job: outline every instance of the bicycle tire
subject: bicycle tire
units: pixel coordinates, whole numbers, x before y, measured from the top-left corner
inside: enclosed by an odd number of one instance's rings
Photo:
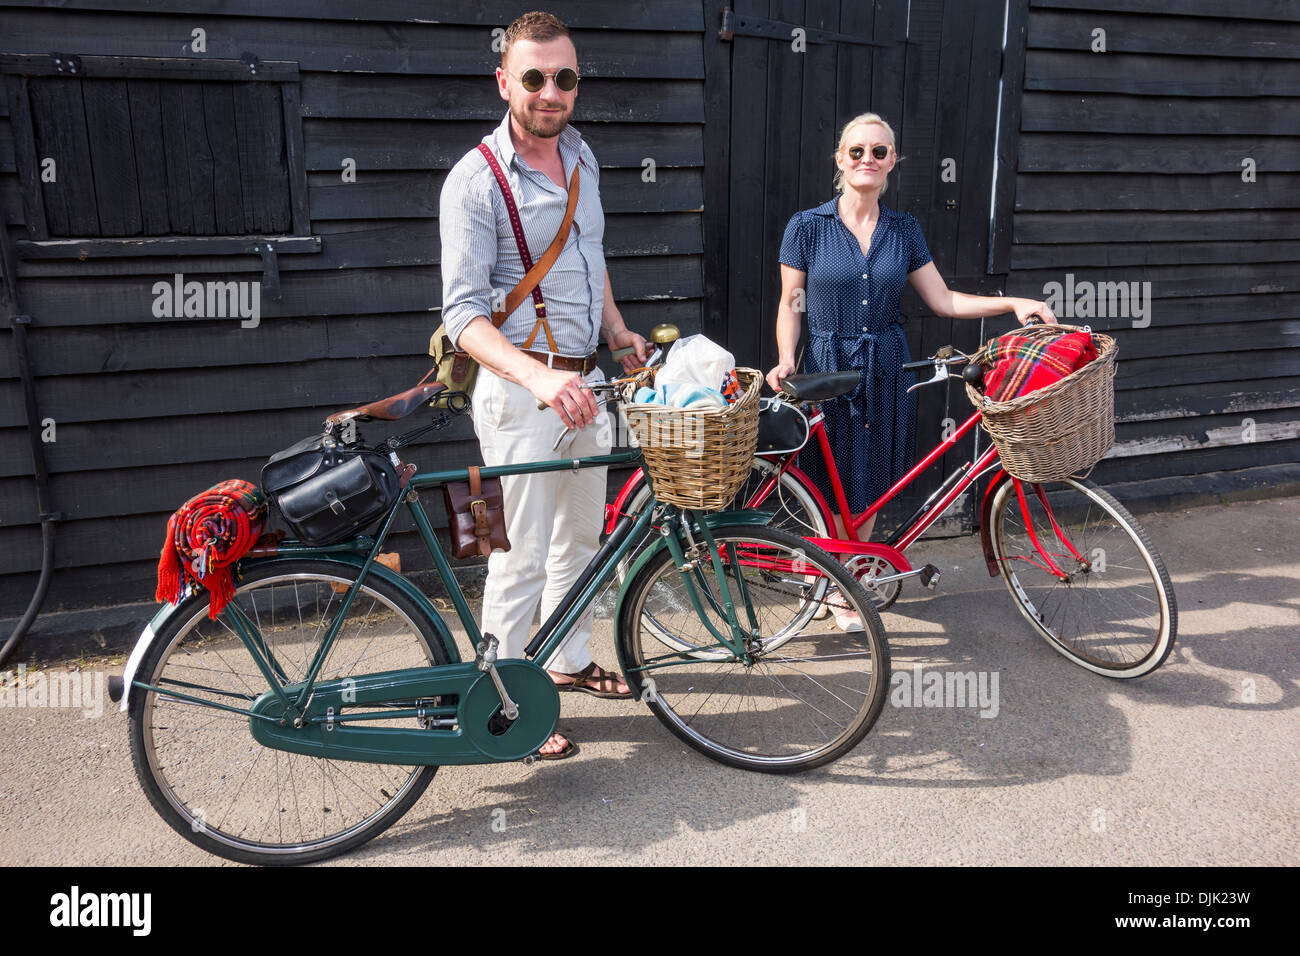
[[[1177,604],[1165,564],[1144,529],[1112,495],[1088,480],[1068,480],[1024,486],[1034,532],[1068,580],[1062,581],[1049,572],[1029,538],[1013,480],[1005,481],[995,493],[990,513],[992,545],[1001,576],[1020,612],[1049,644],[1064,656],[1091,671],[1113,678],[1133,678],[1152,672],[1169,656],[1177,634]],[[1079,558],[1060,542],[1037,495],[1036,487],[1044,488],[1054,516]]]
[[[266,865],[306,864],[351,851],[382,833],[411,808],[432,781],[437,766],[412,767],[327,760],[263,747],[252,738],[246,717],[136,688],[130,700],[130,738],[134,766],[150,803],[178,834],[208,852],[238,862]],[[256,624],[290,684],[302,678],[331,613],[360,569],[342,562],[304,559],[255,566],[240,577],[234,599]],[[184,601],[163,627],[138,669],[138,678],[157,687],[170,683],[194,696],[244,707],[270,688],[223,615],[208,619],[209,595],[202,591]],[[393,584],[371,575],[356,595],[346,623],[320,671],[320,679],[335,679],[362,673],[448,663],[448,654],[425,610]]]
[[[761,634],[747,644],[753,660],[703,660],[689,653],[664,656],[660,629],[695,635],[706,632],[682,585],[683,577],[667,549],[656,554],[634,575],[623,601],[617,637],[628,686],[675,736],[694,749],[728,766],[770,773],[789,773],[821,766],[849,752],[869,732],[882,710],[889,687],[889,656],[880,619],[867,594],[843,566],[799,536],[770,527],[733,525],[712,529],[714,540],[728,558],[728,579],[742,622],[747,621],[735,589],[737,566],[758,608],[759,630],[787,628],[816,576],[828,578],[862,619],[863,631],[843,632],[829,620],[784,637],[769,652]],[[727,627],[721,617],[712,612],[714,626]],[[669,666],[642,670],[657,661],[667,661]],[[702,646],[707,639],[698,635],[693,642]],[[717,587],[710,571],[705,576]]]

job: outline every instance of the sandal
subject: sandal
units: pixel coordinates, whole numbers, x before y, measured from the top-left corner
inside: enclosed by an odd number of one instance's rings
[[[598,698],[611,699],[630,699],[633,695],[630,688],[624,693],[620,693],[615,690],[621,683],[625,683],[618,674],[598,667],[594,661],[581,671],[575,674],[568,674],[561,672],[551,672],[553,681],[555,676],[572,678],[571,682],[555,682],[558,692],[574,691],[590,694]]]
[[[860,616],[856,611],[846,605],[842,593],[837,589],[831,589],[827,594],[825,600],[825,606],[830,608],[837,626],[844,632],[857,632],[865,630]]]
[[[539,751],[534,755],[540,760],[561,760],[576,755],[579,751],[579,747],[577,743],[571,740],[566,736],[557,732],[554,736],[561,736],[566,742],[566,746],[558,752],[546,754]]]

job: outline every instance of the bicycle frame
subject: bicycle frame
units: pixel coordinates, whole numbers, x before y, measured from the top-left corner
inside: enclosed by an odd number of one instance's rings
[[[480,630],[419,499],[419,492],[468,477],[467,469],[415,474],[374,535],[320,548],[286,542],[275,556],[251,560],[259,567],[295,559],[324,559],[348,563],[358,569],[317,645],[302,681],[292,685],[255,623],[234,600],[222,614],[270,687],[247,709],[189,694],[181,685],[161,687],[133,678],[145,650],[179,604],[165,606],[144,631],[124,674],[123,710],[128,708],[132,688],[248,717],[254,738],[273,748],[337,759],[406,764],[463,764],[519,759],[533,752],[552,733],[559,710],[558,692],[541,667],[558,649],[661,509],[669,529],[642,560],[666,546],[672,553],[696,610],[719,646],[748,661],[745,643],[757,625],[755,612],[739,573],[734,596],[710,529],[721,524],[765,524],[770,516],[763,513],[694,515],[665,505],[626,519],[596,553],[569,592],[531,640],[522,660],[498,660],[495,674],[484,664]],[[373,573],[403,589],[436,625],[451,664],[362,675],[346,680],[320,680],[322,668],[364,583]],[[479,660],[462,662],[441,616],[422,592],[377,561],[404,502],[471,643],[480,650]],[[637,451],[481,468],[481,477],[488,478],[631,463],[641,456]],[[692,579],[687,554],[702,546],[709,548],[721,606],[708,594],[709,604],[721,612],[728,625],[720,630],[710,621]],[[502,701],[506,684],[510,695],[526,714],[516,732],[462,734],[461,727],[485,727]],[[357,726],[358,722],[410,717],[433,722],[428,729]],[[453,696],[458,703],[438,706],[434,700]],[[640,667],[672,666],[668,659]],[[214,690],[191,684],[189,690]],[[365,706],[389,705],[376,711]]]

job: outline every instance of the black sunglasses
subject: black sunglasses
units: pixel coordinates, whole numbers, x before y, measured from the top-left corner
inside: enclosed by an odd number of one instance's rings
[[[536,68],[531,68],[516,77],[527,92],[534,93],[541,91],[545,85],[547,77],[553,77],[557,88],[563,92],[571,92],[577,87],[579,76],[576,71],[570,68],[563,68],[557,71],[548,73]]]
[[[871,154],[875,159],[883,161],[889,154],[889,147],[883,144],[872,147]],[[849,158],[855,162],[861,160],[866,152],[862,146],[854,146],[849,148],[848,153]]]

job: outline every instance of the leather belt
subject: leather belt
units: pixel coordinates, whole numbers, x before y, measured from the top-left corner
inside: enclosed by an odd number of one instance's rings
[[[536,359],[551,368],[576,372],[585,375],[597,368],[597,353],[594,352],[584,358],[558,355],[550,352],[520,349],[527,355]]]

